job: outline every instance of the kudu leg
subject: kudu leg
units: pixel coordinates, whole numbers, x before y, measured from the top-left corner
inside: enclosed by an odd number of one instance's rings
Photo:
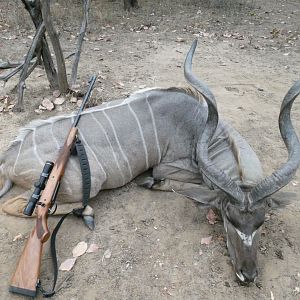
[[[27,216],[23,214],[24,209],[33,191],[29,190],[13,198],[7,200],[3,203],[2,208],[3,212],[7,213],[9,215],[20,217],[27,217]],[[77,208],[81,208],[81,202],[75,202],[77,203],[72,202],[74,203],[59,203],[55,212],[54,215],[63,215]],[[89,223],[90,223],[94,216],[93,210],[90,206],[86,206],[88,207],[83,211],[83,220],[88,219]],[[33,217],[37,216],[33,212],[32,217]]]

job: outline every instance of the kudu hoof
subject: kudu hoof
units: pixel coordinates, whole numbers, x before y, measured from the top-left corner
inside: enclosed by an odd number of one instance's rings
[[[83,216],[83,220],[85,225],[91,230],[94,230],[95,226],[94,217],[92,216]]]
[[[84,208],[74,209],[73,212],[74,215],[83,219],[84,223],[90,230],[94,230],[95,226],[94,217],[94,212],[93,208],[88,205]]]

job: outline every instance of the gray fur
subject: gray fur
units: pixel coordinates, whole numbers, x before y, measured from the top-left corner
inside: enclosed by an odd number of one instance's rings
[[[153,167],[153,174],[156,179],[167,178],[184,182],[192,182],[201,184],[204,180],[199,172],[198,164],[196,160],[196,145],[207,118],[207,106],[200,101],[197,94],[185,89],[154,89],[137,93],[126,99],[113,101],[84,111],[79,124],[79,136],[85,145],[91,167],[92,181],[91,197],[96,196],[100,190],[120,187],[148,169]],[[74,114],[70,114],[32,122],[21,130],[18,136],[2,157],[2,176],[26,188],[31,188],[34,181],[38,178],[44,161],[55,159],[71,125]],[[262,177],[261,166],[257,157],[245,140],[234,129],[224,122],[220,122],[210,145],[209,154],[218,167],[226,171],[233,180],[249,185],[255,185]],[[79,165],[76,157],[71,157],[59,192],[69,201],[81,201],[81,177]],[[233,154],[239,151],[239,159]]]

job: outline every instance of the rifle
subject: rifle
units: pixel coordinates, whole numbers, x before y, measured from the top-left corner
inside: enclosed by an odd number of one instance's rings
[[[93,75],[89,82],[88,90],[84,97],[80,108],[63,146],[59,152],[58,157],[55,162],[47,161],[40,176],[39,182],[35,184],[35,189],[27,205],[24,210],[25,215],[31,216],[35,208],[37,217],[35,227],[32,231],[26,243],[21,256],[17,264],[16,270],[11,279],[9,289],[10,292],[21,294],[26,296],[35,297],[37,292],[37,288],[39,284],[39,277],[43,244],[50,238],[50,232],[47,225],[47,220],[50,210],[53,206],[59,189],[60,183],[76,140],[78,130],[77,126],[82,112],[91,94],[97,77]]]

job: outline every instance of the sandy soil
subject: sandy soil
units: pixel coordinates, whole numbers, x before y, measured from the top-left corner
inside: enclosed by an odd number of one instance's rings
[[[100,73],[93,99],[99,102],[124,97],[133,91],[143,87],[185,85],[182,66],[188,48],[195,36],[199,36],[199,45],[194,61],[194,72],[209,85],[217,99],[221,117],[231,122],[249,142],[258,154],[263,164],[265,173],[269,174],[286,159],[286,152],[278,131],[277,120],[281,101],[290,86],[300,77],[300,4],[298,0],[278,1],[241,1],[240,6],[234,1],[228,1],[220,8],[215,5],[223,1],[208,1],[211,5],[203,5],[204,1],[141,1],[141,9],[131,13],[123,13],[120,1],[100,1],[93,3],[90,27],[79,67],[79,83],[83,86],[91,74]],[[79,258],[73,270],[67,273],[60,272],[58,281],[61,287],[54,299],[300,299],[300,202],[295,202],[285,209],[271,214],[269,220],[265,223],[259,249],[260,275],[257,283],[249,286],[241,286],[236,280],[227,254],[222,223],[209,225],[205,217],[206,212],[191,201],[172,193],[154,192],[140,188],[133,182],[119,189],[103,192],[91,202],[96,214],[96,230],[92,232],[85,228],[77,218],[69,218],[58,235],[58,253],[60,262],[69,257],[74,246],[81,241],[100,244],[100,249],[97,253],[87,254]],[[20,4],[0,0],[0,59],[18,60],[26,53],[34,33],[30,23]],[[45,97],[52,98],[52,93],[48,87],[44,71],[39,68],[28,79],[25,94],[25,113],[0,113],[0,151],[4,150],[22,126],[32,119],[43,118],[60,113],[58,109],[38,116],[34,111]],[[0,299],[20,299],[8,293],[8,282],[24,244],[34,224],[34,220],[11,217],[1,213],[0,239],[1,243],[0,263],[1,267]],[[79,25],[80,1],[70,7],[70,1],[59,1],[54,7],[65,56],[74,50],[76,31]],[[42,260],[41,278],[45,284],[51,279],[49,249],[47,243]],[[13,89],[17,83],[17,77],[0,87],[0,96],[8,95],[14,100],[16,96]],[[300,103],[298,98],[293,108],[293,121],[299,133],[300,123]],[[285,189],[299,193],[300,172]],[[212,235],[214,240],[207,246],[200,244],[200,238]],[[62,107],[64,112],[74,110],[76,105],[65,103]],[[16,186],[3,200],[21,192]],[[58,218],[50,218],[49,225],[52,229]],[[110,258],[105,258],[104,254],[108,249],[112,252]],[[67,66],[69,71],[72,60],[68,60]],[[19,234],[23,235],[20,239],[12,241]]]

